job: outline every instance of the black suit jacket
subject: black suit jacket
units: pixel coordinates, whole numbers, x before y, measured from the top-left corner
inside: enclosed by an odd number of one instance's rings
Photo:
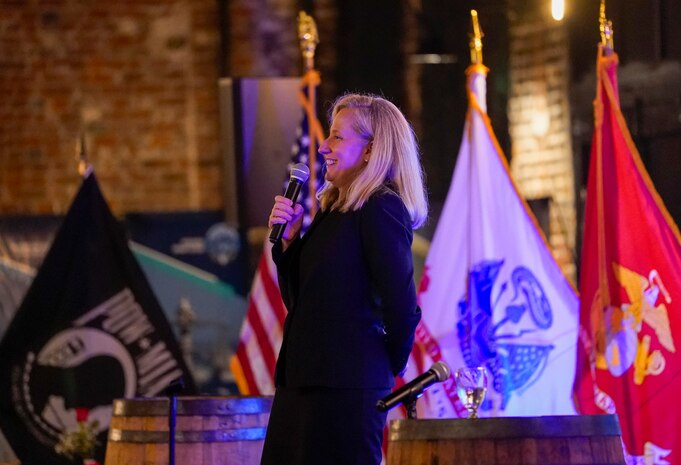
[[[275,384],[294,387],[311,386],[326,386],[340,388],[391,388],[394,384],[394,377],[405,367],[414,339],[414,332],[421,315],[416,301],[411,250],[412,234],[410,217],[401,199],[393,191],[386,190],[372,196],[360,210],[343,213],[337,211],[319,212],[305,236],[297,239],[282,253],[281,242],[274,247],[273,255],[278,271],[283,300],[288,310],[284,328],[283,341],[276,368]]]

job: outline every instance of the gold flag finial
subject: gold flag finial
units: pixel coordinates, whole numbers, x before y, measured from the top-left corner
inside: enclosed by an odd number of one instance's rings
[[[81,177],[87,178],[93,170],[92,165],[89,163],[88,158],[86,145],[85,134],[82,130],[78,139],[76,143],[76,158],[78,162],[78,172]]]
[[[483,60],[482,47],[482,37],[484,36],[479,25],[478,19],[478,15],[476,10],[471,10],[471,15],[473,28],[473,32],[469,46],[470,46],[471,60],[471,64],[482,64]]]
[[[300,42],[301,51],[305,62],[305,70],[310,70],[314,69],[314,58],[316,47],[319,41],[316,25],[313,18],[303,11],[300,11],[298,17],[298,35]]]
[[[599,29],[601,37],[601,43],[605,49],[607,53],[612,53],[614,49],[613,30],[612,21],[608,20],[607,21],[605,5],[605,0],[601,0],[600,4],[599,23]]]

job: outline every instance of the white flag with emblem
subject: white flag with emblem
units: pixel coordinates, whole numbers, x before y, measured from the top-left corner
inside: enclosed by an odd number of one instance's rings
[[[419,303],[423,312],[407,380],[428,369],[432,363],[443,360],[451,367],[452,377],[444,383],[434,386],[418,401],[419,418],[466,416],[466,411],[456,395],[454,372],[459,367],[484,367],[487,374],[487,393],[478,410],[478,416],[526,416],[575,414],[571,393],[575,365],[578,319],[578,297],[555,261],[533,215],[512,181],[507,163],[490,126],[485,101],[487,67],[472,64],[467,73],[469,106],[463,138],[452,182],[431,246],[419,288]]]

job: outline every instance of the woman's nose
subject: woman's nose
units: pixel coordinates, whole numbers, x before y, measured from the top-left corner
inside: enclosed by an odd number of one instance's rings
[[[324,139],[320,145],[318,149],[318,153],[322,155],[330,153],[330,150],[328,146],[328,139]]]

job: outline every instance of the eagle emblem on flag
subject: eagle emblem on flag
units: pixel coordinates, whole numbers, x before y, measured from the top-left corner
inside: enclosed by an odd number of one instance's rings
[[[511,274],[510,281],[502,284],[496,296],[492,295],[493,288],[505,260],[484,260],[474,265],[469,272],[469,292],[458,303],[459,316],[457,330],[463,358],[468,366],[485,366],[492,375],[492,387],[501,397],[501,409],[504,409],[513,391],[521,391],[535,383],[545,369],[550,351],[555,347],[550,344],[533,343],[525,339],[526,334],[549,329],[553,323],[553,316],[550,304],[539,281],[527,267],[517,266]],[[504,293],[513,293],[503,307],[499,303]],[[518,326],[525,315],[526,323]],[[502,312],[494,312],[498,308],[504,308]]]
[[[620,306],[608,305],[604,312],[591,312],[595,319],[593,327],[598,328],[596,336],[596,365],[598,369],[609,370],[612,375],[618,377],[623,375],[629,368],[634,367],[634,384],[641,385],[647,375],[659,375],[664,369],[666,364],[664,355],[660,349],[651,350],[652,335],[643,332],[644,324],[651,328],[660,345],[670,353],[675,353],[675,346],[666,305],[672,302],[671,296],[667,290],[659,273],[653,268],[646,277],[616,263],[612,264],[615,280],[624,288],[629,302]],[[597,292],[594,299],[594,305],[599,305],[600,299]],[[661,296],[664,301],[656,305]]]

